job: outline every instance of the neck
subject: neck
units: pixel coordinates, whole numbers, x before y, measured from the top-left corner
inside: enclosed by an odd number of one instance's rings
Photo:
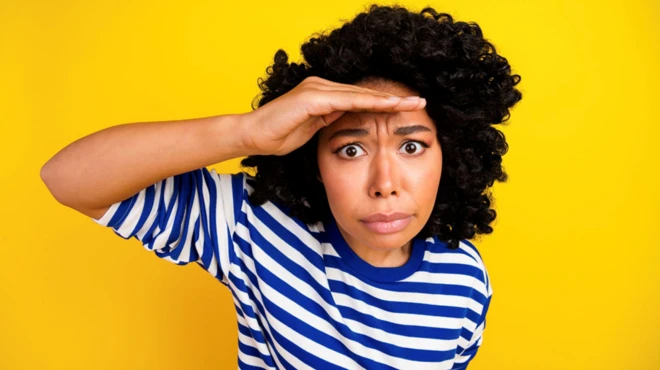
[[[361,245],[349,245],[352,250],[364,261],[375,267],[399,267],[404,265],[409,260],[411,253],[412,242],[408,241],[406,244],[399,248],[393,250],[381,251],[377,250]]]
[[[353,252],[363,260],[371,265],[375,267],[400,267],[407,263],[412,254],[412,240],[410,240],[400,247],[392,250],[379,250],[369,247],[354,240],[348,235],[343,230],[338,224],[337,226],[339,231],[342,236]]]

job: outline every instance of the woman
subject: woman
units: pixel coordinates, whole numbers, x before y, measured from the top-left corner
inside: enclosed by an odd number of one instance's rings
[[[332,33],[313,38],[301,47],[306,64],[287,63],[286,53],[278,50],[267,80],[262,82],[263,97],[253,112],[178,121],[136,123],[111,127],[74,142],[54,156],[42,169],[42,178],[58,201],[83,213],[127,239],[134,237],[159,257],[181,265],[195,261],[232,291],[239,325],[239,369],[465,369],[480,347],[492,290],[485,265],[476,247],[466,239],[489,232],[496,214],[485,191],[496,181],[507,181],[500,160],[508,149],[503,133],[490,126],[508,120],[508,111],[522,96],[515,88],[521,77],[511,74],[509,65],[482,36],[479,25],[453,21],[452,17],[428,7],[416,14],[403,8],[374,5]],[[219,174],[205,166],[243,156],[242,166],[257,168],[257,173]]]

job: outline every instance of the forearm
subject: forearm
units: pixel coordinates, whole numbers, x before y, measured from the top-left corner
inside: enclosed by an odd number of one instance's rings
[[[93,133],[70,144],[60,151],[45,164],[41,171],[41,178],[58,201],[73,208],[82,207],[90,209],[104,207],[128,198],[144,188],[168,177],[201,168],[230,159],[254,154],[243,141],[242,115],[232,114],[184,120],[156,122],[142,122],[118,125]]]

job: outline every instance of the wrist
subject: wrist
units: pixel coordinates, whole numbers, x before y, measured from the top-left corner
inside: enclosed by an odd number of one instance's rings
[[[243,153],[242,156],[265,155],[258,149],[254,143],[253,136],[252,136],[255,132],[256,111],[255,111],[234,115],[236,129],[234,133],[238,137],[237,144],[241,153]]]
[[[204,144],[201,146],[209,145],[213,150],[213,163],[219,163],[230,159],[252,155],[255,153],[249,144],[249,139],[245,135],[249,128],[245,127],[247,123],[242,114],[226,114],[214,116],[210,127],[210,131],[203,133],[200,139]]]

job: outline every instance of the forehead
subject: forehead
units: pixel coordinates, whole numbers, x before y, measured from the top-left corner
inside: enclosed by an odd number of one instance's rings
[[[336,131],[341,129],[350,127],[354,128],[364,126],[365,130],[376,123],[383,123],[389,126],[396,127],[411,125],[420,125],[429,127],[431,130],[435,130],[435,125],[424,109],[409,111],[387,112],[346,112],[337,120],[321,131],[325,131],[323,136],[330,135]],[[384,92],[404,97],[414,95],[419,95],[416,91],[399,82],[381,79],[368,79],[354,84],[357,86]]]
[[[382,78],[374,77],[370,77],[356,83],[355,82],[355,86],[357,86],[379,91],[381,91],[398,95],[416,95],[417,92],[401,82],[389,80]]]

